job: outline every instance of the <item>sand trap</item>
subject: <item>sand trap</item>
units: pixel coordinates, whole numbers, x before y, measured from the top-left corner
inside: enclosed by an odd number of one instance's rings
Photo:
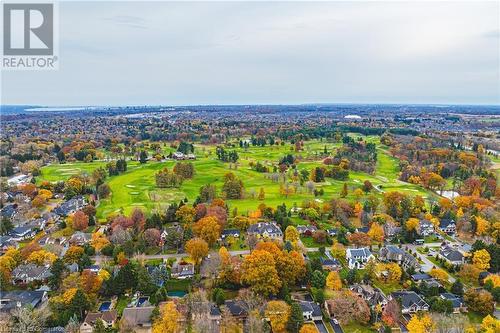
[[[139,192],[135,191],[133,192],[129,192],[129,194],[133,195],[137,195],[141,193]]]
[[[130,188],[134,188],[137,186],[128,184],[124,186],[126,186],[126,187]]]

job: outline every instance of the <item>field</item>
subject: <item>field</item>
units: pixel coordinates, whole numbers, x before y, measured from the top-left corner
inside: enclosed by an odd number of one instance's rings
[[[287,197],[280,194],[280,184],[269,179],[264,174],[251,170],[250,163],[259,161],[265,165],[277,164],[280,158],[289,153],[301,156],[297,168],[310,170],[314,167],[322,165],[321,154],[325,147],[331,153],[341,144],[316,140],[305,142],[304,150],[297,154],[291,150],[291,145],[277,146],[253,147],[246,149],[235,147],[240,157],[237,168],[230,169],[230,164],[218,161],[215,156],[215,146],[207,145],[196,145],[197,160],[193,161],[196,173],[193,179],[185,180],[179,189],[158,189],[155,183],[155,173],[165,167],[172,168],[176,161],[157,162],[152,160],[143,165],[135,161],[129,161],[127,171],[120,175],[106,178],[112,193],[110,198],[100,201],[97,211],[97,216],[101,220],[110,214],[129,213],[136,206],[148,211],[165,208],[171,203],[187,198],[192,203],[198,195],[200,187],[205,184],[215,184],[218,190],[222,188],[224,175],[228,172],[232,172],[243,181],[247,195],[243,200],[227,200],[230,210],[237,207],[239,213],[244,214],[254,210],[263,202],[256,199],[260,189],[264,188],[266,205],[274,207],[283,203],[290,207],[295,204],[299,205],[305,200],[315,200],[320,203],[338,196],[345,182],[326,178],[326,182],[316,183],[316,189],[324,189],[324,195],[316,198],[304,189]],[[378,158],[376,171],[374,175],[358,172],[350,172],[350,177],[347,183],[349,187],[348,199],[353,199],[353,190],[361,185],[367,179],[380,189],[374,189],[373,193],[380,196],[384,191],[400,191],[415,195],[430,196],[429,192],[416,185],[405,183],[398,180],[398,161],[378,144]],[[89,163],[54,164],[44,167],[38,181],[46,180],[51,181],[63,180],[81,172],[89,174],[95,169],[105,165],[105,161],[96,161]],[[368,141],[378,142],[378,137],[366,137]]]

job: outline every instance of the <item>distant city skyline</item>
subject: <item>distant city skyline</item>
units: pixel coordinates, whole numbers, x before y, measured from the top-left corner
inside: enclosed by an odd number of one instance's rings
[[[467,104],[500,105],[500,2],[195,2],[59,2],[60,63],[58,71],[2,71],[0,104],[46,105],[51,106],[187,105],[314,104]]]

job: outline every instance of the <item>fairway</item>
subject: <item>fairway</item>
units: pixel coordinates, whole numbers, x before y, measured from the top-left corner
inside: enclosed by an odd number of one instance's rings
[[[154,210],[163,211],[170,204],[187,198],[191,204],[198,196],[200,187],[206,184],[215,184],[219,193],[222,189],[224,175],[228,172],[232,172],[244,182],[246,198],[237,200],[227,200],[230,211],[237,207],[239,214],[246,214],[256,209],[263,202],[272,207],[285,203],[289,208],[296,204],[300,206],[304,200],[316,200],[319,204],[338,196],[345,182],[327,178],[321,183],[316,183],[316,188],[324,190],[324,195],[316,198],[304,188],[293,194],[286,197],[280,193],[280,183],[267,178],[265,173],[259,173],[250,168],[251,163],[259,162],[269,166],[276,165],[280,158],[290,153],[299,158],[297,168],[310,170],[314,167],[322,165],[324,146],[331,155],[342,144],[316,140],[305,141],[304,150],[296,154],[290,144],[258,147],[241,148],[234,142],[237,147],[227,149],[235,149],[240,157],[237,168],[233,167],[216,159],[215,145],[196,145],[197,160],[193,161],[195,168],[195,176],[191,179],[185,180],[180,188],[156,188],[155,173],[164,168],[172,168],[176,162],[172,160],[159,162],[151,160],[144,164],[129,160],[127,171],[119,175],[106,178],[112,192],[109,198],[101,200],[97,208],[97,216],[101,221],[107,216],[121,213],[128,214],[136,207],[143,208],[148,214]],[[363,138],[378,144],[378,157],[376,171],[373,175],[361,172],[350,171],[350,176],[347,182],[350,191],[346,199],[354,199],[353,190],[361,186],[366,179],[378,188],[371,192],[379,197],[386,191],[400,191],[413,195],[420,195],[426,198],[433,194],[417,185],[406,183],[398,180],[398,160],[390,155],[379,143],[378,137],[371,136]],[[94,169],[105,165],[106,161],[95,161],[90,163],[71,163],[58,165],[54,164],[42,168],[42,175],[37,181],[47,180],[52,181],[63,180],[80,173],[90,174]],[[265,192],[265,200],[261,201],[257,198],[261,187]]]

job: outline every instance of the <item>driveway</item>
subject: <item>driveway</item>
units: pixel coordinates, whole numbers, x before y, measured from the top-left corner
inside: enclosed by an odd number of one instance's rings
[[[334,332],[337,333],[344,333],[343,329],[341,328],[340,324],[336,324],[333,320],[334,319],[330,319],[330,323],[333,328]]]

